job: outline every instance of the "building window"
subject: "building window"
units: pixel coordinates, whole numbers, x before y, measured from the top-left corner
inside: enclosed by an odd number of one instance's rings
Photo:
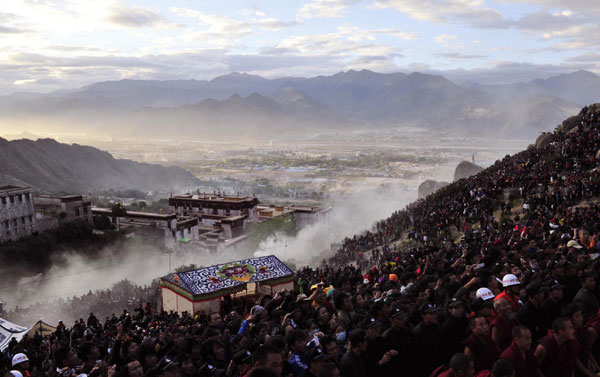
[[[20,203],[23,202],[23,195],[25,194],[19,194],[18,197],[18,199]]]
[[[7,197],[2,197],[1,199],[1,203],[2,205],[6,205],[7,203]]]
[[[87,216],[88,214],[88,209],[87,207],[83,207],[83,214]]]
[[[14,196],[9,196],[10,200],[10,203],[13,204],[15,203]]]
[[[8,233],[9,227],[9,221],[7,220],[4,221],[4,226]]]
[[[23,217],[21,219],[22,224],[25,225],[26,223],[26,219],[27,218]]]
[[[75,208],[75,216],[78,217],[80,216],[80,213],[79,208]]]
[[[33,219],[32,215],[30,215],[28,216],[30,224],[33,223]]]

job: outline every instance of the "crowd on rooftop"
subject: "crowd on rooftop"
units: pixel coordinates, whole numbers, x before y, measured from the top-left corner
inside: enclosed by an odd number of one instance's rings
[[[137,310],[120,312],[101,321],[91,314],[70,327],[60,322],[54,335],[26,337],[20,342],[12,342],[2,355],[0,365],[7,377],[65,376],[116,377],[274,376],[297,377],[358,377],[379,375],[464,377],[479,376],[553,377],[594,376],[600,371],[600,299],[597,283],[600,270],[600,170],[600,106],[589,106],[547,138],[547,142],[501,160],[479,174],[451,184],[376,224],[373,230],[344,240],[338,252],[318,268],[303,268],[297,271],[294,292],[281,291],[276,294],[223,300],[220,312],[179,314],[157,310],[146,296],[137,298]]]

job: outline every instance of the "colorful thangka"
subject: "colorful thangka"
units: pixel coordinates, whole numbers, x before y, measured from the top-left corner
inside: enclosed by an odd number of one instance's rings
[[[199,296],[209,294],[223,290],[231,291],[237,288],[242,289],[246,283],[253,283],[269,281],[274,282],[278,280],[290,280],[293,276],[293,271],[288,268],[285,264],[276,257],[272,255],[263,257],[253,258],[208,267],[195,270],[171,274],[162,278],[163,282],[169,283],[178,287],[186,291],[194,296]]]

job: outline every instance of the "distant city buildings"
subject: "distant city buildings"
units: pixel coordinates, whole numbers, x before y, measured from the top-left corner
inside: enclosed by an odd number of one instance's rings
[[[111,208],[92,208],[91,202],[80,195],[55,196],[51,195],[33,195],[29,187],[3,186],[0,190],[0,243],[14,241],[37,232],[58,227],[60,223],[81,220],[95,226],[94,217],[104,217],[105,226],[128,231],[149,241],[164,245],[167,249],[173,249],[177,246],[198,245],[209,250],[214,250],[231,247],[248,237],[245,231],[248,223],[266,221],[285,215],[293,214],[297,226],[301,228],[324,219],[331,208],[293,206],[261,205],[256,197],[229,196],[216,192],[212,194],[202,193],[176,195],[168,198],[169,214],[121,210],[116,212]]]
[[[5,243],[11,241],[16,241],[21,238],[32,234],[35,230],[35,217],[34,204],[32,196],[30,187],[3,186],[0,189],[0,243]]]

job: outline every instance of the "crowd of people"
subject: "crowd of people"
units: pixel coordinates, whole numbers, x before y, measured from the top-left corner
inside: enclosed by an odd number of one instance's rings
[[[60,322],[54,335],[26,337],[20,342],[11,342],[0,361],[6,377],[68,376],[115,377],[275,376],[296,377],[358,377],[379,375],[464,377],[481,376],[552,377],[595,376],[600,370],[600,299],[597,283],[600,266],[600,172],[600,106],[589,106],[556,130],[544,146],[532,147],[513,156],[507,156],[479,174],[453,183],[376,224],[373,230],[344,240],[339,251],[318,268],[303,268],[297,271],[294,291],[281,291],[276,294],[223,300],[220,312],[178,313],[160,311],[144,297],[135,311],[123,311],[100,322],[93,314],[69,328]]]

